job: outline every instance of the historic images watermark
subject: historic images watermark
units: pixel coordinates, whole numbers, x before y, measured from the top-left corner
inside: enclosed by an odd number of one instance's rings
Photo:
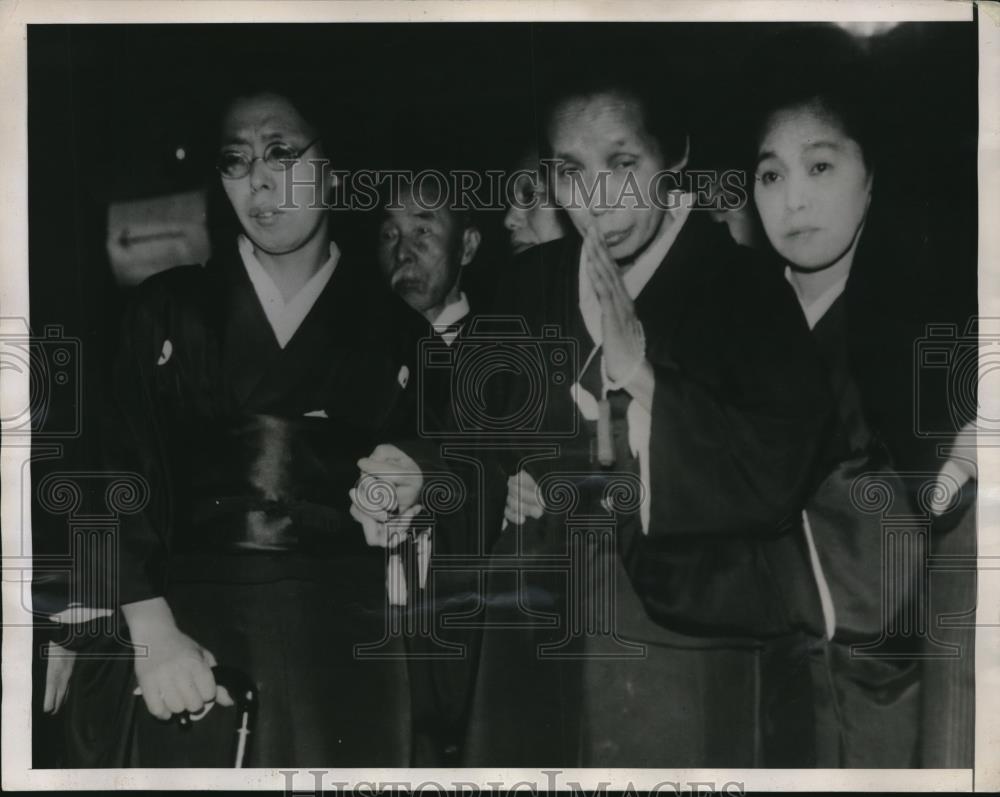
[[[643,183],[631,171],[598,170],[591,176],[556,159],[541,159],[537,169],[504,170],[500,169],[475,170],[337,169],[327,159],[304,159],[297,170],[283,166],[284,196],[277,206],[280,211],[299,208],[295,189],[303,189],[310,198],[308,207],[344,211],[401,210],[409,204],[427,212],[447,208],[455,212],[517,210],[544,209],[615,209],[622,208],[675,210],[684,202],[699,210],[736,211],[748,205],[747,174],[741,169],[662,170],[655,173]],[[517,188],[526,179],[555,189],[526,194]],[[312,169],[300,168],[307,163]]]
[[[288,797],[320,797],[327,794],[338,795],[352,793],[370,796],[401,793],[414,794],[429,794],[488,795],[499,797],[503,795],[547,793],[564,790],[579,797],[605,795],[612,785],[611,781],[601,781],[595,786],[585,786],[578,781],[566,779],[564,770],[558,769],[540,770],[538,779],[506,782],[499,780],[475,782],[471,780],[370,780],[344,781],[328,770],[278,770],[284,779],[284,794]],[[625,787],[616,782],[615,790],[623,794],[684,795],[714,794],[737,795],[746,794],[743,781],[691,780],[665,780],[650,784],[645,782],[637,784],[630,780]]]

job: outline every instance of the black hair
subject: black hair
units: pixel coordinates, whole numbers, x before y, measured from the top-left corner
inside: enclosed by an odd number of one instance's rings
[[[535,139],[541,142],[540,153],[543,158],[552,156],[551,147],[548,141],[549,126],[555,111],[569,101],[609,94],[633,102],[639,110],[646,131],[659,147],[665,165],[670,166],[679,162],[690,150],[691,124],[690,99],[681,92],[676,84],[664,80],[662,69],[635,69],[635,57],[613,58],[602,52],[601,66],[583,67],[576,64],[571,72],[554,71],[547,76],[548,88],[543,87],[542,113],[538,117],[542,127]],[[629,64],[630,69],[609,64]]]
[[[322,145],[321,150],[335,168],[343,168],[341,159],[344,148],[329,108],[329,101],[332,91],[322,76],[311,72],[241,70],[218,77],[212,99],[215,112],[214,123],[207,132],[205,143],[208,152],[218,152],[223,125],[234,104],[239,100],[268,95],[281,96],[292,105],[305,122],[313,128]],[[218,178],[218,174],[213,170],[213,179],[209,182],[208,205],[208,222],[214,250],[231,245],[242,228]],[[331,211],[331,229],[339,230],[338,214]]]
[[[334,91],[313,73],[246,71],[225,76],[219,83],[216,106],[218,111],[214,132],[217,141],[227,114],[238,100],[268,95],[278,96],[288,101],[307,124],[314,128],[321,141],[324,154],[335,162],[339,160],[340,142],[335,139],[335,130],[329,101]]]
[[[789,29],[765,40],[758,49],[745,73],[744,99],[748,104],[743,121],[747,145],[754,148],[745,152],[747,164],[754,164],[757,149],[774,114],[788,109],[812,106],[831,118],[845,134],[860,146],[865,167],[871,172],[880,158],[880,145],[875,132],[879,129],[873,85],[874,79],[869,67],[867,55],[857,39],[833,24]]]

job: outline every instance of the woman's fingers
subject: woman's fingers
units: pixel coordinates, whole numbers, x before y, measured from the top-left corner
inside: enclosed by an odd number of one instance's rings
[[[624,281],[618,266],[611,261],[603,243],[594,245],[604,252],[605,257],[599,261],[599,268],[607,297],[607,304],[606,308],[620,326],[625,326],[634,316],[634,306],[625,286]]]
[[[358,463],[361,471],[356,487],[362,498],[362,506],[366,511],[373,512],[380,510],[407,510],[418,500],[423,484],[423,475],[419,468],[406,465],[387,464],[363,457]]]
[[[618,265],[611,256],[602,238],[595,228],[591,228],[589,238],[590,251],[595,267],[603,279],[608,288],[614,288],[616,281],[620,284],[621,277]]]
[[[193,684],[200,698],[205,702],[215,699],[216,691],[216,686],[214,678],[210,668],[215,665],[207,664],[206,660],[206,666],[192,667],[191,670]],[[210,656],[211,654],[206,651],[204,652]]]
[[[544,506],[541,501],[535,481],[526,471],[521,471],[515,476],[511,477],[508,481],[507,506],[510,516],[505,515],[510,522],[514,522],[519,525],[523,523],[525,517],[541,518],[544,513]]]
[[[517,525],[523,524],[525,515],[525,508],[517,495],[509,491],[505,508],[505,517],[511,522]]]
[[[371,515],[361,510],[356,503],[352,503],[349,511],[352,517],[359,522],[363,530],[367,544],[372,547],[386,547],[387,543],[387,539],[384,531],[385,527]]]
[[[584,242],[584,264],[601,306],[604,352],[609,374],[620,376],[636,358],[642,356],[641,334],[632,299],[629,295],[619,268],[610,256],[606,246],[592,227],[587,232]]]
[[[400,530],[404,532],[409,529],[414,517],[424,510],[421,504],[415,504],[401,513],[393,520],[392,525]]]
[[[226,707],[230,707],[234,705],[234,701],[225,687],[221,686],[216,686],[215,699],[218,704]]]
[[[612,257],[603,240],[594,228],[590,229],[587,241],[588,249],[593,266],[600,277],[605,288],[616,301],[626,304],[631,303],[631,299],[628,295],[620,269]]]
[[[379,523],[385,523],[391,520],[399,505],[391,486],[382,484],[377,486],[369,484],[362,487],[355,487],[348,491],[352,504],[352,508]],[[355,516],[359,521],[361,517]]]
[[[160,690],[158,679],[152,676],[148,676],[139,679],[139,687],[142,696],[147,708],[152,715],[160,719],[165,720],[170,719],[171,713],[166,705]]]
[[[165,673],[157,678],[160,693],[165,707],[172,714],[178,714],[187,709],[186,708],[183,697],[173,678]]]
[[[374,515],[381,512],[393,512],[399,505],[399,500],[402,482],[396,477],[389,475],[377,475],[363,471],[355,488],[355,493],[352,499],[361,506],[364,511]]]
[[[398,448],[391,444],[378,444],[370,455],[371,459],[390,461],[401,459],[407,456]]]
[[[610,299],[610,289],[607,278],[598,261],[599,257],[595,250],[592,235],[588,234],[588,237],[584,239],[584,261],[586,270],[595,291],[602,306]]]
[[[349,511],[352,517],[362,525],[367,544],[371,546],[395,548],[405,539],[414,517],[424,510],[421,504],[415,504],[405,511],[397,515],[390,515],[385,512],[370,513],[357,503],[357,491],[353,488],[349,493],[352,501]]]
[[[402,477],[420,473],[419,465],[408,455],[397,447],[390,444],[382,444],[377,446],[369,456],[361,458],[357,463],[361,471],[376,474],[384,473],[402,478]]]
[[[504,510],[504,517],[507,522],[514,525],[522,525],[524,521],[524,517],[516,512],[517,511],[508,506]]]
[[[601,305],[602,311],[612,322],[621,327],[628,323],[630,318],[634,316],[633,303],[627,292],[618,267],[611,258],[603,242],[598,239],[592,228],[585,240],[585,262],[590,279]]]
[[[183,704],[184,709],[191,713],[196,713],[202,710],[206,701],[200,696],[192,668],[179,669],[174,675],[173,683],[177,693]]]

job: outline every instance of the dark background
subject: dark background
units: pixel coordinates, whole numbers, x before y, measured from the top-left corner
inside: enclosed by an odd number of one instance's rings
[[[776,31],[793,25],[732,23],[556,24],[449,24],[167,25],[28,26],[29,225],[30,291],[33,328],[57,322],[92,346],[114,327],[117,294],[104,251],[107,207],[110,201],[167,194],[218,183],[212,164],[219,85],[227,76],[246,70],[283,72],[327,98],[343,151],[330,154],[339,169],[412,162],[411,152],[446,149],[449,163],[469,168],[507,168],[536,130],[540,89],[554,69],[573,72],[573,62],[630,61],[638,73],[661,74],[665,92],[681,89],[694,101],[694,159],[727,166],[728,144],[739,132],[730,111],[744,90],[739,79],[749,58]],[[881,167],[876,194],[893,198],[911,229],[932,231],[966,284],[975,272],[977,101],[976,25],[968,23],[907,23],[867,40],[875,65],[882,130],[891,155]],[[488,238],[482,260],[498,261],[503,250],[502,212],[481,219]],[[358,227],[355,218],[341,222],[345,234]],[[188,154],[182,162],[173,155],[179,146]],[[972,245],[955,257],[955,243]]]
[[[740,134],[730,110],[746,89],[739,82],[749,55],[786,25],[733,23],[683,24],[452,24],[160,25],[28,26],[29,248],[30,313],[34,332],[54,323],[81,342],[81,407],[54,403],[45,422],[55,426],[82,409],[81,435],[63,440],[63,457],[43,467],[65,471],[100,467],[92,410],[100,404],[102,375],[114,341],[121,298],[105,253],[107,207],[113,201],[173,193],[218,183],[212,167],[218,89],[225,75],[244,70],[285,72],[328,99],[342,139],[342,152],[330,154],[338,168],[376,167],[406,160],[425,147],[466,168],[507,168],[536,130],[541,88],[555,70],[573,70],[573,63],[624,61],[692,100],[696,159],[730,166],[732,140]],[[975,23],[910,23],[865,40],[875,63],[881,129],[890,153],[879,169],[875,194],[892,219],[925,247],[919,268],[906,257],[885,265],[888,277],[904,287],[897,300],[918,303],[929,320],[950,320],[956,306],[976,301],[977,36]],[[504,243],[501,212],[480,219],[486,238],[478,267],[502,280]],[[66,522],[35,508],[35,551],[65,554]],[[36,766],[58,753],[50,722],[36,721]],[[359,220],[344,218],[340,235],[366,229]],[[188,155],[180,162],[173,154],[180,146]]]

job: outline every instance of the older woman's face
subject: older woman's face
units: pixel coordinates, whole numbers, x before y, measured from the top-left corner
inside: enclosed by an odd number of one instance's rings
[[[223,122],[221,155],[231,151],[240,152],[253,160],[248,175],[237,179],[222,178],[223,187],[245,233],[258,248],[275,255],[285,254],[298,250],[324,230],[328,213],[324,201],[329,185],[321,163],[323,152],[319,143],[314,144],[295,165],[286,170],[273,170],[262,160],[266,148],[276,142],[282,142],[302,152],[317,135],[315,129],[305,121],[289,101],[279,95],[261,94],[237,100],[229,109]]]
[[[667,168],[659,147],[646,130],[641,111],[636,102],[612,93],[606,93],[566,101],[556,108],[550,120],[549,136],[555,159],[559,161],[554,188],[557,203],[565,208],[575,227],[582,233],[591,226],[596,227],[615,260],[628,259],[643,249],[658,232],[664,213],[662,200],[652,202],[658,180],[653,179]],[[606,195],[601,197],[601,181],[607,186]]]
[[[509,233],[509,241],[514,255],[534,246],[564,237],[567,231],[561,211],[552,204],[544,176],[537,169],[537,158],[530,158],[519,165],[519,173],[513,186],[515,201],[508,210],[504,219],[504,225]]]
[[[792,265],[805,270],[819,270],[837,262],[850,250],[859,234],[870,202],[872,177],[865,165],[859,144],[847,136],[835,121],[818,106],[808,105],[779,111],[769,119],[758,152],[754,196],[764,229],[774,249]]]

